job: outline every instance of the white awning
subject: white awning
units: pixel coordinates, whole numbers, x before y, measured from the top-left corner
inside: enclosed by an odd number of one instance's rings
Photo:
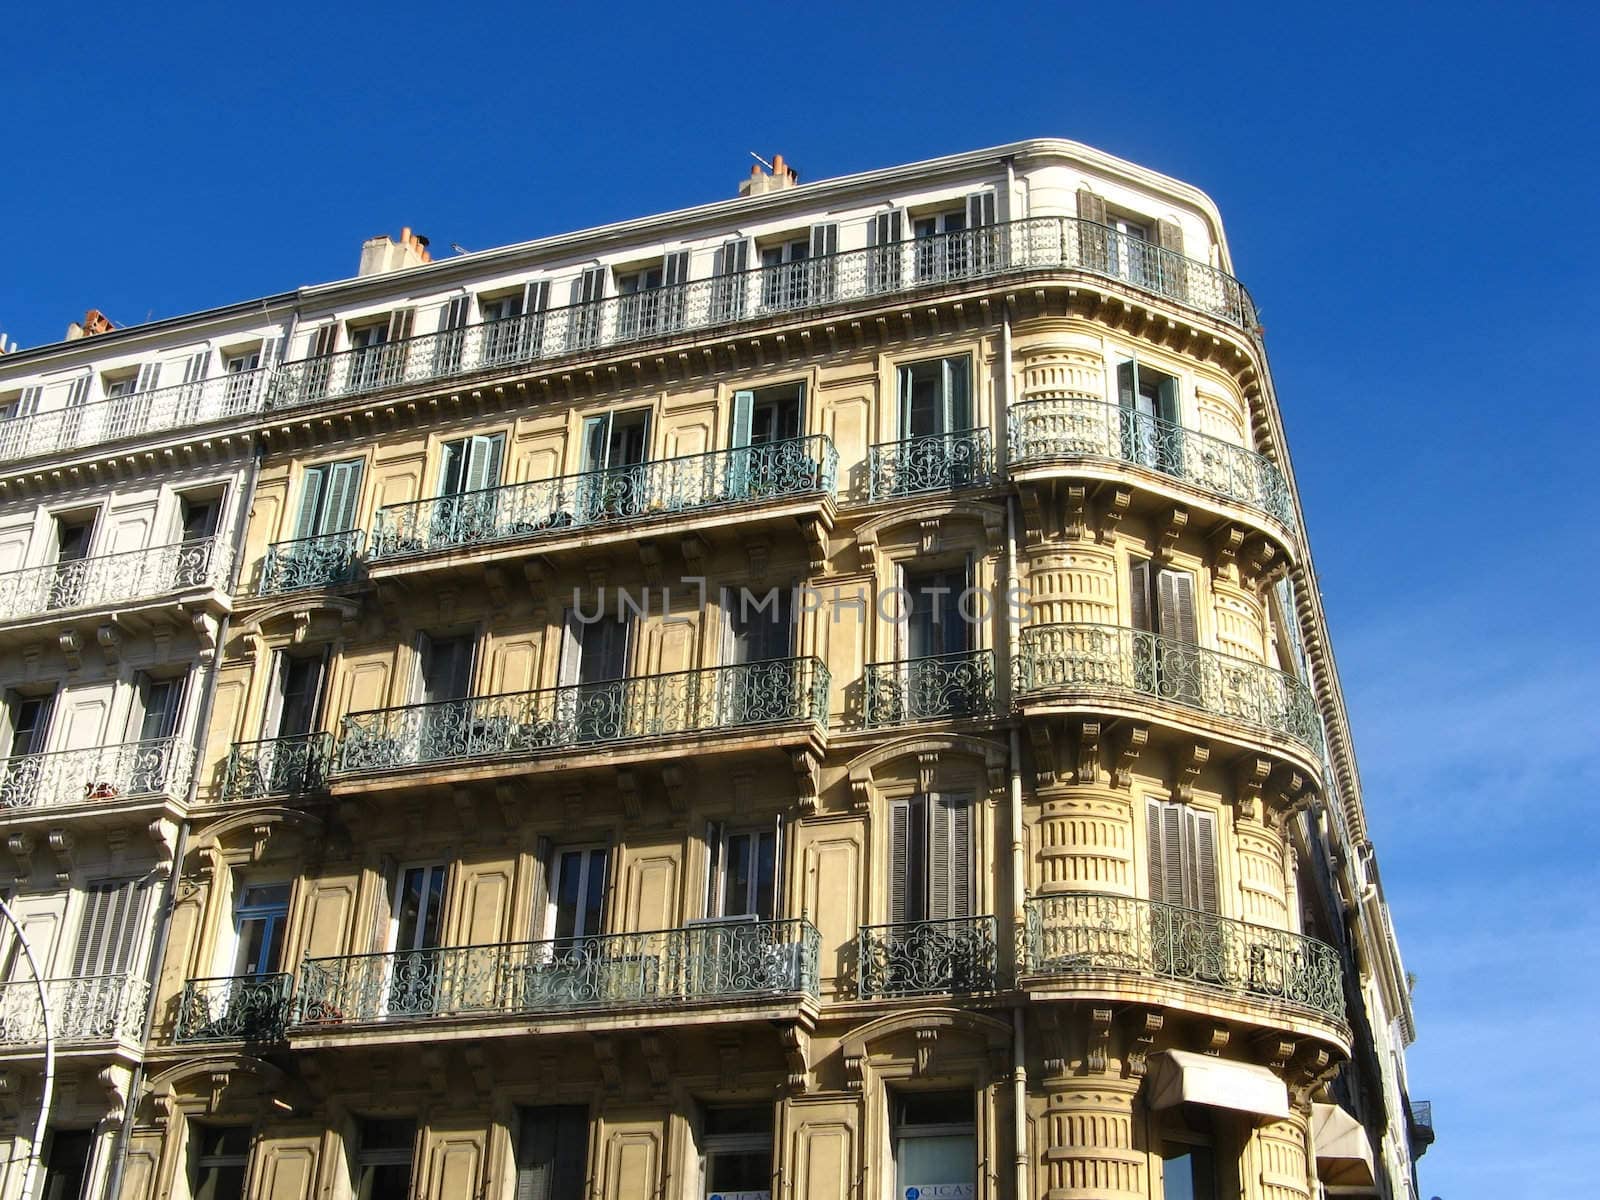
[[[1151,1109],[1169,1108],[1184,1103],[1193,1103],[1245,1112],[1265,1117],[1287,1118],[1290,1112],[1286,1084],[1266,1067],[1177,1050],[1166,1050],[1149,1057],[1147,1103]]]
[[[1313,1103],[1312,1132],[1319,1178],[1327,1185],[1369,1187],[1374,1184],[1373,1154],[1367,1131],[1358,1121],[1341,1107],[1335,1104]]]

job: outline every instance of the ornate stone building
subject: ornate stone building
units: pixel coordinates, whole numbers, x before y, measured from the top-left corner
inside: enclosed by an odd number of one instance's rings
[[[153,1002],[94,1103],[51,1120],[100,1146],[87,1165],[124,1197],[813,1197],[1411,1197],[1417,1119],[1404,1088],[1410,1005],[1364,822],[1359,780],[1259,328],[1210,201],[1193,188],[1070,142],[1034,141],[803,186],[779,160],[722,203],[432,263],[420,238],[368,243],[361,276],[250,306],[261,393],[166,437],[174,452],[99,445],[95,476],[18,463],[20,497],[74,478],[96,487],[193,462],[238,464],[221,511],[240,567],[204,597],[177,597],[165,652],[202,661],[194,788],[106,845],[155,847]],[[228,312],[117,333],[0,361],[0,402],[19,370],[107,372],[109,359],[169,362],[202,338],[236,358],[245,340]],[[6,625],[35,655],[129,656],[90,616],[68,631]],[[7,793],[7,831],[21,886],[71,868]],[[11,1136],[30,1131],[39,1047],[25,1036],[4,1079]],[[97,830],[118,801],[89,790],[63,809]]]

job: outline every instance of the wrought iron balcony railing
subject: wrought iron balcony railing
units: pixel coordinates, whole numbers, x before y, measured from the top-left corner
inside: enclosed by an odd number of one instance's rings
[[[566,531],[738,504],[834,492],[838,455],[826,435],[812,435],[788,440],[511,485],[385,507],[378,514],[369,558],[383,560],[499,541],[551,535]]]
[[[870,447],[868,463],[869,496],[873,500],[984,485],[993,477],[993,457],[989,431],[983,427],[941,434],[920,436]]]
[[[108,975],[47,979],[44,983],[54,1038],[64,1042],[79,1042],[124,1040],[138,1042],[142,1036],[149,987],[144,979],[130,973]],[[37,984],[31,979],[0,982],[0,1046],[43,1046],[45,1029]]]
[[[195,979],[187,981],[181,995],[173,1036],[178,1043],[227,1041],[274,1042],[283,1040],[289,1019],[293,976],[285,973],[266,973],[254,975]]]
[[[1152,697],[1253,726],[1293,739],[1320,757],[1324,744],[1317,706],[1311,690],[1294,676],[1253,661],[1136,629],[1098,624],[1076,623],[1027,626],[1023,628],[1017,664],[1017,692],[1022,695],[1058,690],[1125,693]]]
[[[324,731],[234,744],[224,767],[221,799],[226,802],[280,795],[292,795],[315,791],[324,786],[327,772],[333,760],[333,735]]]
[[[158,796],[186,799],[194,761],[194,745],[178,736],[122,744],[0,758],[0,811],[50,807],[83,803],[104,803]]]
[[[858,992],[861,999],[988,991],[998,986],[996,922],[994,916],[974,916],[860,927],[858,938],[859,975]]]
[[[1022,272],[1063,268],[1109,277],[1249,331],[1257,325],[1253,304],[1239,281],[1213,267],[1091,221],[1051,215],[893,243],[599,300],[283,364],[276,370],[272,406],[287,407],[598,350],[669,335],[699,331],[792,313]]]
[[[440,948],[306,960],[300,974],[296,1023],[301,1030],[360,1022],[407,1022],[447,1017],[530,1015],[609,1007],[657,1007],[701,1001],[817,995],[819,932],[803,919],[710,923],[684,928],[534,942]]]
[[[1181,907],[1130,897],[1085,893],[1033,897],[1026,901],[1025,975],[1127,974],[1180,981],[1234,994],[1289,1003],[1343,1021],[1345,1004],[1338,953],[1330,946],[1310,937]]]
[[[994,712],[995,696],[994,651],[984,649],[906,660],[867,664],[864,674],[864,722],[870,728],[933,719],[984,716]]]
[[[1293,508],[1286,479],[1274,462],[1249,449],[1159,418],[1095,399],[1066,396],[1022,401],[1011,408],[1009,416],[1009,458],[1013,467],[1068,458],[1096,458],[1132,463],[1179,479],[1263,512],[1286,528],[1295,528]]]
[[[789,658],[612,681],[352,713],[343,718],[335,774],[376,771],[445,761],[528,755],[651,738],[789,723],[826,724],[830,678],[825,664],[814,658]]]
[[[51,613],[130,604],[196,588],[227,589],[233,551],[219,538],[207,538],[101,556],[89,557],[0,573],[0,621],[18,621]]]
[[[256,590],[258,595],[272,595],[304,589],[334,586],[350,582],[357,576],[365,533],[361,530],[350,530],[272,544],[267,551]]]
[[[270,370],[260,369],[162,388],[0,420],[0,462],[26,459],[41,455],[58,454],[95,445],[168,430],[183,429],[259,410],[267,399]]]

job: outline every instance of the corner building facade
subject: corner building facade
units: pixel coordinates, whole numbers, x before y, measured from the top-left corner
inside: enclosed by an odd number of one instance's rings
[[[1072,143],[1040,140],[800,187],[781,168],[729,202],[304,290],[287,299],[265,396],[238,418],[255,455],[234,585],[179,836],[146,1042],[110,1152],[121,1197],[945,1197],[1414,1196],[1411,1107],[1401,1066],[1411,1021],[1260,335],[1210,202],[1194,189]]]

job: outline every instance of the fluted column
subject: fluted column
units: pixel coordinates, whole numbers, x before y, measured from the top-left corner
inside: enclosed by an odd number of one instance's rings
[[[1252,1138],[1255,1150],[1256,1188],[1250,1200],[1309,1200],[1311,1194],[1307,1145],[1307,1117],[1295,1109],[1287,1119],[1263,1124],[1254,1131]]]
[[[1265,626],[1263,605],[1255,595],[1218,573],[1212,580],[1218,648],[1226,653],[1255,662],[1265,662]]]
[[[1240,896],[1240,916],[1247,921],[1280,929],[1289,927],[1286,879],[1284,872],[1284,840],[1274,828],[1252,821],[1239,821],[1236,827],[1237,860]]]
[[[1043,1144],[1045,1196],[1049,1200],[1146,1200],[1146,1152],[1134,1146],[1134,1107],[1140,1081],[1099,1078],[1092,1080],[1045,1080],[1047,1090]]]
[[[1078,891],[1108,892],[1133,895],[1132,864],[1133,811],[1127,796],[1100,792],[1090,788],[1074,788],[1070,794],[1046,800],[1041,806],[1039,830],[1039,891],[1043,893]]]
[[[1089,541],[1075,541],[1031,554],[1028,560],[1027,588],[1031,612],[1026,624],[1083,623],[1118,624],[1118,593],[1115,555],[1107,549]]]

